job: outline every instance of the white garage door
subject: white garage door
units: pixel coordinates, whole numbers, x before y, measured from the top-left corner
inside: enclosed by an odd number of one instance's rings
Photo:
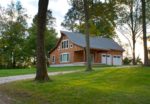
[[[122,59],[120,55],[114,55],[113,58],[113,65],[122,65]]]
[[[109,54],[105,55],[107,54],[102,54],[102,63],[105,64],[112,65],[112,61],[110,60],[112,60],[112,56]]]

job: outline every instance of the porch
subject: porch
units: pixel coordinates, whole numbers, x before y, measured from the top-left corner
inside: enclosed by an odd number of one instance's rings
[[[101,54],[103,53],[107,53],[107,51],[99,50],[92,50],[94,49],[90,50],[91,56],[91,60],[92,64],[102,64],[101,59]],[[79,51],[74,51],[73,63],[83,63],[84,62],[85,64],[86,60],[86,54],[85,50],[81,50]]]
[[[122,65],[122,55],[120,53],[113,51],[115,52],[110,51],[98,50],[91,49],[93,50],[90,50],[91,56],[91,61],[93,65],[97,64],[101,64],[114,65]],[[80,50],[82,51],[76,51],[74,52],[73,63],[87,62],[86,61],[86,54],[85,50]]]

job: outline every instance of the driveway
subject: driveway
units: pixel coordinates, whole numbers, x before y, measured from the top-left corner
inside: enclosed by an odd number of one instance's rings
[[[29,74],[25,75],[20,75],[12,76],[4,77],[0,77],[0,84],[8,83],[11,82],[21,80],[31,79],[35,78],[35,74]],[[71,73],[77,72],[80,70],[76,71],[68,71],[54,72],[49,72],[48,75],[52,76],[57,75]]]
[[[3,84],[15,81],[22,80],[31,79],[35,78],[35,74],[29,74],[25,75],[20,75],[12,76],[4,77],[0,77],[0,84]],[[15,100],[6,95],[0,92],[0,104],[10,104]],[[75,71],[68,71],[54,72],[49,72],[48,75],[52,76],[57,75],[70,73],[79,72],[79,70]]]

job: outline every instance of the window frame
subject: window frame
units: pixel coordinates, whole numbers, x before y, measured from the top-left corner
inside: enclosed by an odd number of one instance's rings
[[[55,55],[53,55],[52,58],[52,63],[55,63],[56,61]]]
[[[68,49],[69,47],[69,39],[64,39],[66,40],[62,40],[61,45],[61,49]]]
[[[61,53],[60,56],[60,63],[65,63],[70,62],[70,54],[68,53]],[[62,55],[67,55],[67,58],[66,56],[67,59],[62,59],[65,57]],[[65,61],[64,62],[64,60],[65,60]]]

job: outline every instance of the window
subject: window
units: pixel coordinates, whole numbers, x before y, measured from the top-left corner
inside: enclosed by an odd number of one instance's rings
[[[55,56],[52,56],[52,63],[55,63]]]
[[[73,48],[73,45],[71,43],[70,48]]]
[[[104,57],[106,57],[106,55],[101,55]]]
[[[60,62],[69,62],[69,54],[67,53],[62,53],[60,56]]]
[[[108,54],[107,57],[110,57]]]
[[[114,56],[115,59],[117,56]]]
[[[117,58],[120,58],[120,56],[117,56]]]
[[[68,48],[69,46],[69,41],[67,40],[63,40],[62,43],[62,50],[64,48]]]

